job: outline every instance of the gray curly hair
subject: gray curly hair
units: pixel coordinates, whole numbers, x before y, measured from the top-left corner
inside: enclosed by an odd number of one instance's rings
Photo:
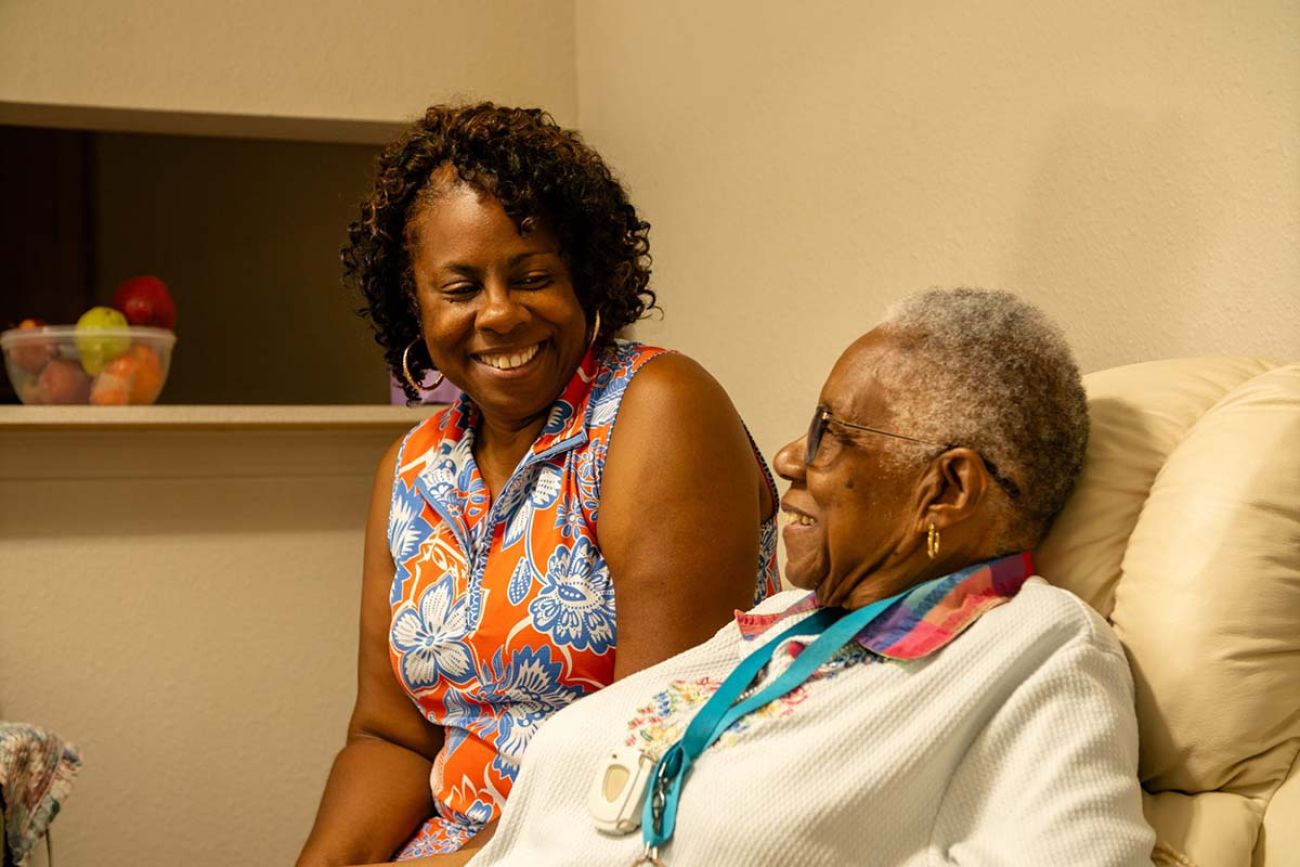
[[[892,411],[897,429],[911,436],[974,448],[1020,491],[1015,499],[998,487],[1003,514],[999,545],[1004,551],[1031,548],[1043,539],[1071,492],[1082,468],[1089,429],[1086,399],[1077,364],[1060,328],[1034,306],[1008,292],[962,288],[918,293],[892,306],[879,327],[899,348],[888,374],[892,381],[907,386],[896,391]]]

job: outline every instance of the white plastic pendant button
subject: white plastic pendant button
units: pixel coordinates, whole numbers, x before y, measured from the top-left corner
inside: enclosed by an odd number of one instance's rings
[[[597,829],[605,833],[621,835],[631,833],[640,827],[646,784],[654,765],[650,756],[633,747],[621,746],[606,753],[598,767],[588,794],[588,807]]]

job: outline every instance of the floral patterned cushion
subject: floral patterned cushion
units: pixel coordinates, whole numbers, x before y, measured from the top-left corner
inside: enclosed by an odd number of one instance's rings
[[[3,864],[24,867],[33,848],[46,833],[50,824],[59,811],[81,766],[81,759],[76,749],[57,735],[34,725],[0,722],[0,818],[3,824]]]

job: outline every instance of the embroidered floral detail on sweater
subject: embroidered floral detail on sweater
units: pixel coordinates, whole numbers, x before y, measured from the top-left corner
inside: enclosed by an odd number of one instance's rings
[[[635,717],[629,721],[625,745],[637,748],[657,758],[682,737],[694,716],[722,685],[722,680],[706,676],[693,680],[675,680],[664,690],[654,695],[647,704],[637,709]],[[874,655],[856,644],[850,644],[839,651],[802,685],[733,722],[709,749],[720,749],[732,746],[743,736],[766,721],[792,715],[808,698],[810,688],[822,681],[828,680],[850,666],[875,659]],[[751,694],[781,675],[806,645],[795,638],[780,647],[772,661],[745,695]]]

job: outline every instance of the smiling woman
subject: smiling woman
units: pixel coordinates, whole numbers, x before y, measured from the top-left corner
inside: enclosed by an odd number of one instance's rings
[[[707,641],[559,712],[533,740],[498,833],[473,865],[711,865],[878,865],[884,867],[1003,864],[1126,867],[1150,863],[1154,835],[1142,819],[1132,679],[1120,643],[1100,616],[1075,597],[1033,575],[1032,549],[1064,503],[1080,471],[1089,428],[1078,369],[1060,333],[1040,312],[1005,292],[932,291],[910,299],[844,351],[825,382],[811,432],[781,449],[774,466],[790,483],[783,500],[789,581],[805,590],[779,594],[736,618]],[[1007,484],[994,480],[992,460]]]
[[[423,858],[449,864],[468,856],[491,836],[526,749],[541,723],[569,703],[708,638],[730,615],[775,590],[775,488],[725,392],[701,367],[682,356],[614,337],[651,306],[647,229],[598,155],[540,111],[481,105],[433,108],[381,156],[374,191],[351,228],[343,259],[391,367],[414,396],[415,379],[432,364],[464,395],[395,442],[378,469],[371,506],[364,565],[358,694],[345,746],[336,760],[300,866]]]
[[[498,200],[458,180],[449,166],[436,173],[425,199],[408,229],[413,279],[425,344],[436,367],[454,383],[473,394],[486,422],[513,430],[524,429],[544,415],[577,368],[595,329],[590,329],[553,230],[531,218],[517,228]]]

